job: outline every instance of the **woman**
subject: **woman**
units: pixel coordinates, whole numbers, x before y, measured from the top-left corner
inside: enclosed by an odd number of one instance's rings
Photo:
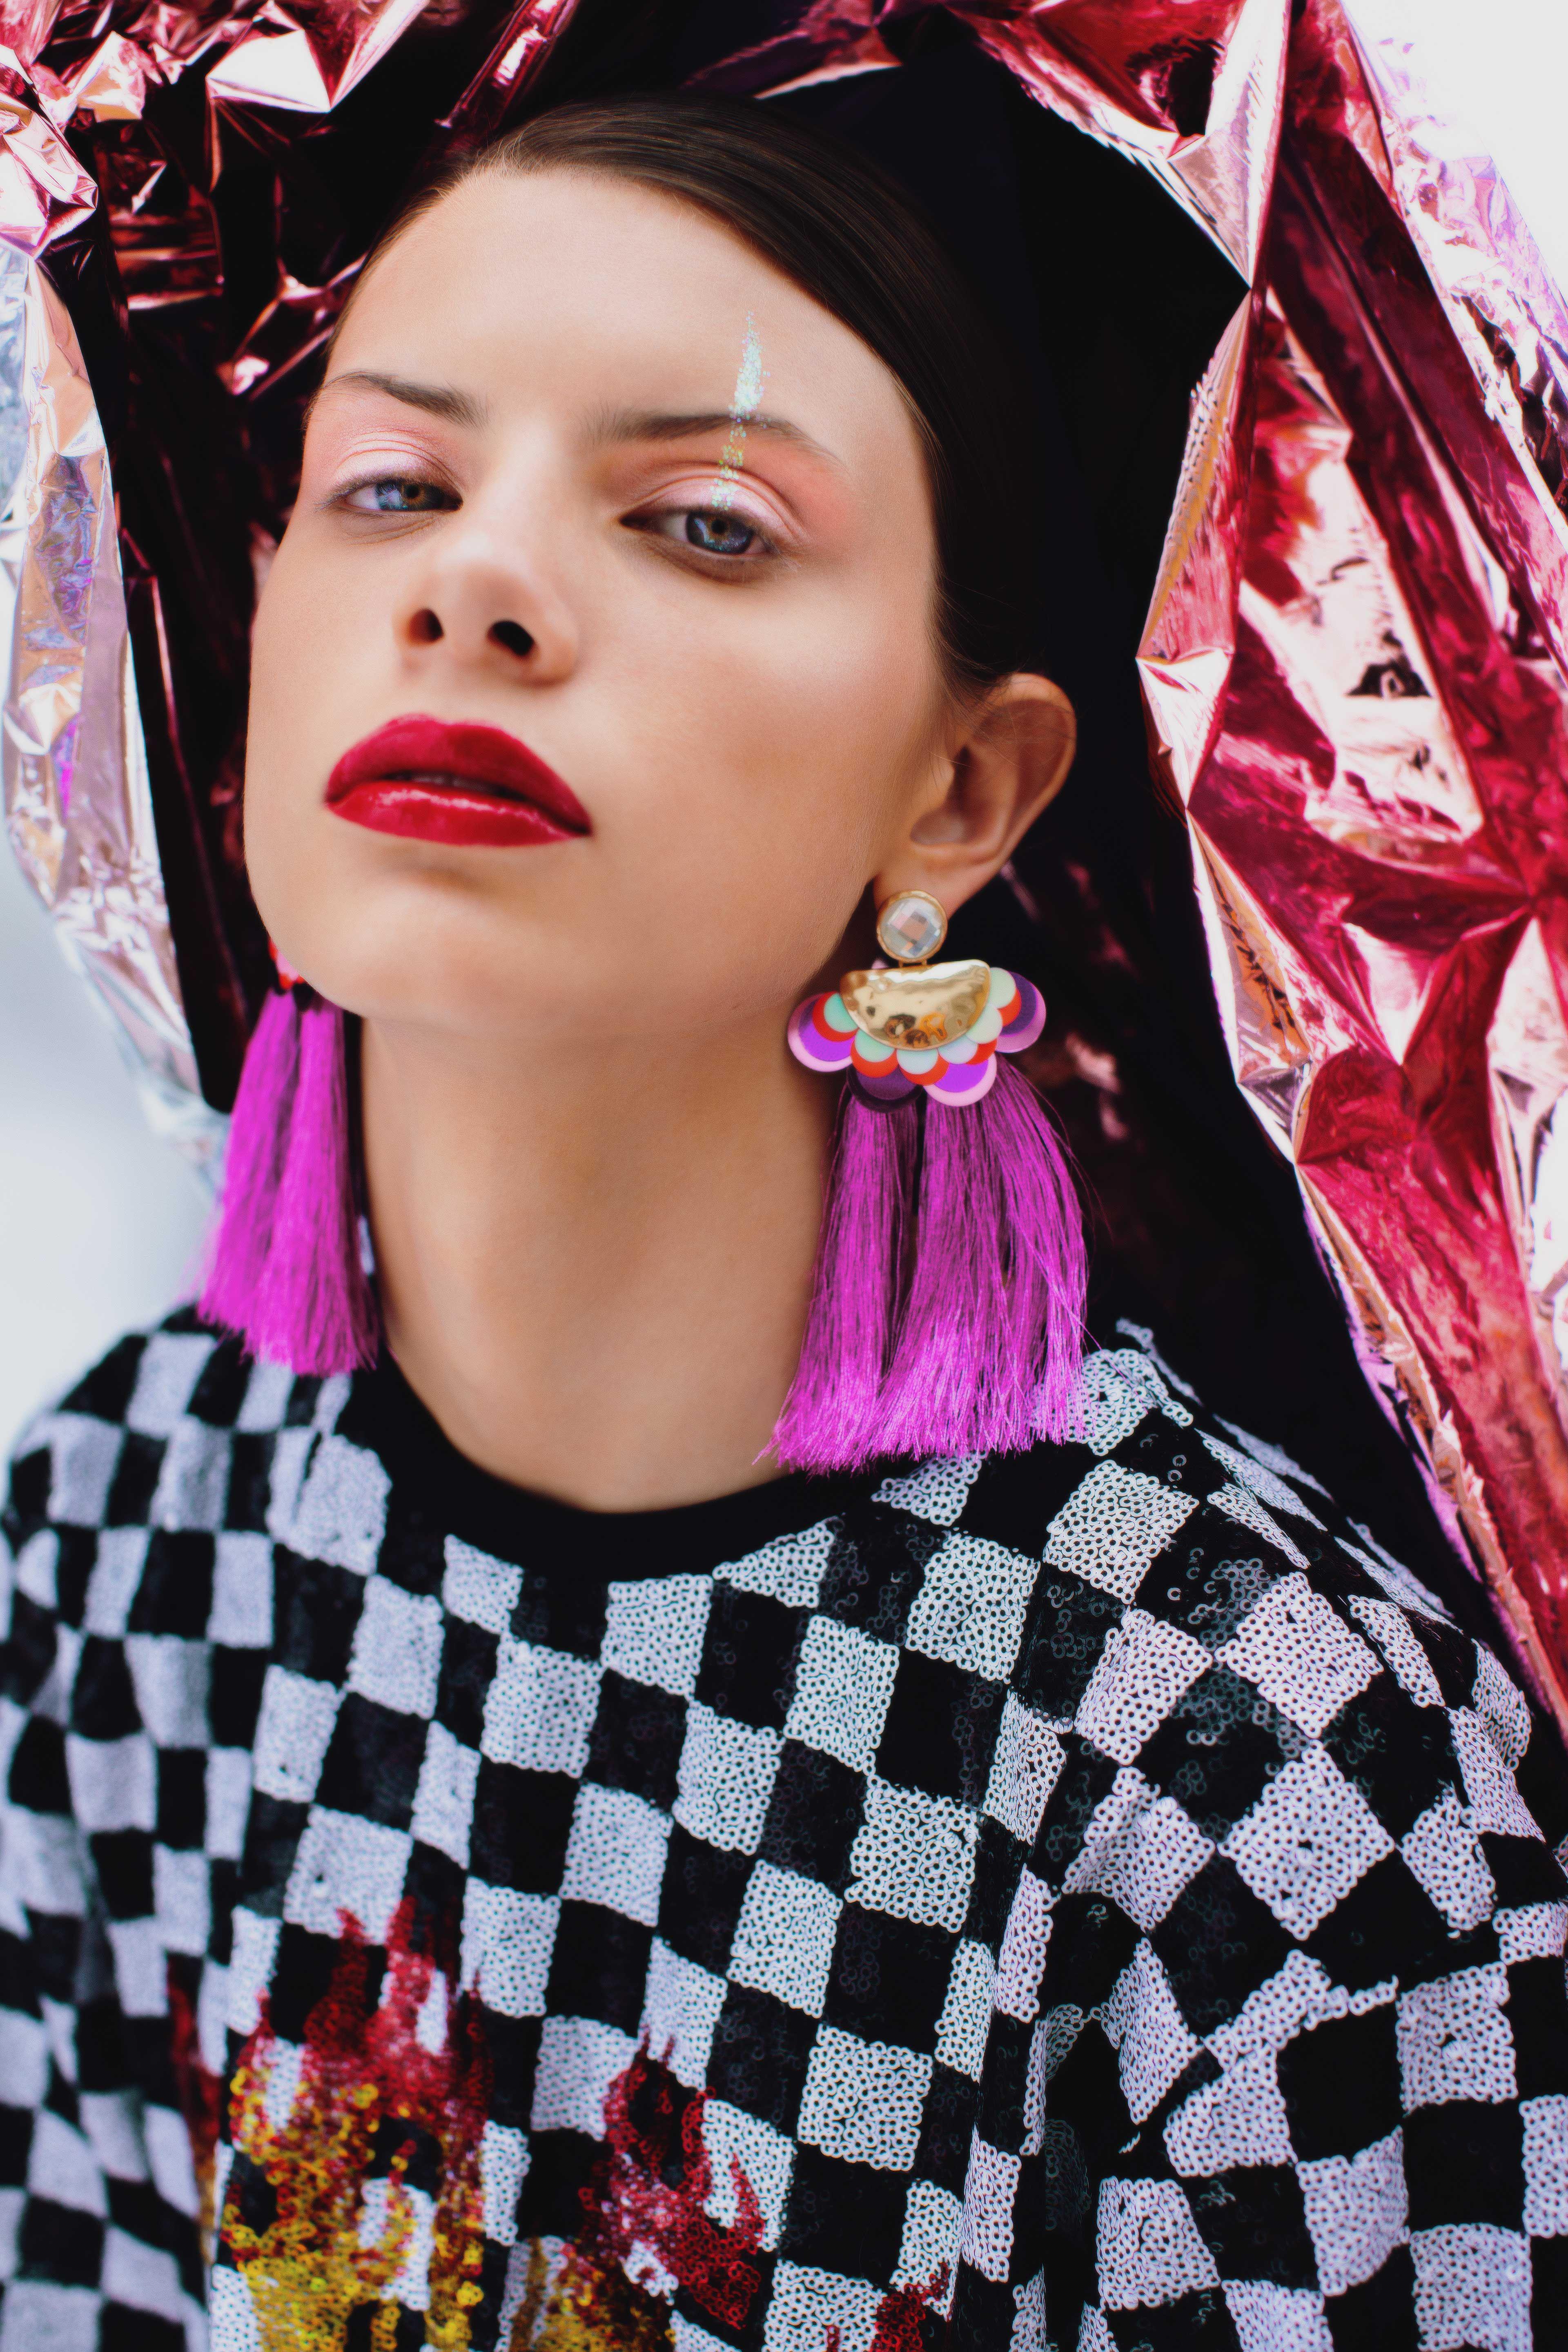
[[[247,784],[247,859],[284,983],[251,1052],[205,1308],[122,1344],[26,1443],[13,1473],[4,1936],[10,2266],[0,2346],[128,2345],[214,2345],[784,2347],[1517,2345],[1558,2341],[1568,2218],[1565,1811],[1552,1752],[1498,1663],[1283,1455],[1206,1418],[1142,1334],[1077,1363],[1083,1263],[1064,1169],[1007,1053],[1038,1028],[1028,982],[931,953],[1065,778],[1074,724],[1027,639],[1026,427],[984,320],[902,198],[847,153],[759,110],[661,100],[555,111],[451,175],[384,239],[340,331],[309,423],[300,497],[259,611]]]

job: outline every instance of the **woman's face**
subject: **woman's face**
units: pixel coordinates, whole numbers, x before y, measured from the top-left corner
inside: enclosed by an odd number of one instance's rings
[[[784,1009],[834,955],[868,882],[895,873],[912,824],[942,803],[953,772],[953,718],[932,646],[934,547],[927,482],[915,427],[891,375],[851,332],[703,213],[607,176],[557,172],[470,179],[406,232],[376,266],[353,305],[309,425],[299,501],[267,582],[258,617],[247,775],[247,853],[257,901],[283,958],[334,1001],[368,1016],[506,1038],[689,1035]],[[485,736],[401,733],[342,771],[343,757],[390,721],[417,718],[514,738],[569,788],[549,824],[486,791],[552,791]],[[485,772],[454,783],[443,760]],[[376,774],[427,777],[387,791]]]

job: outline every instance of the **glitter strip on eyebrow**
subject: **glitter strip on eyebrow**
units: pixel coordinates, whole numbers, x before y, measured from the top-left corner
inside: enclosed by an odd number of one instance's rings
[[[742,357],[730,412],[731,429],[721,456],[718,482],[711,505],[718,511],[727,510],[733,499],[733,486],[742,464],[746,441],[745,420],[755,415],[760,405],[766,373],[763,366],[760,342],[752,314],[748,313]]]

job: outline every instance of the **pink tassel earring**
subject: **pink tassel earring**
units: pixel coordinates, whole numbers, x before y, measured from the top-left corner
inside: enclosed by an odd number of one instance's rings
[[[279,987],[267,1000],[247,1050],[231,1123],[222,1200],[211,1240],[199,1310],[207,1320],[238,1333],[250,1354],[305,1375],[351,1371],[374,1361],[380,1324],[372,1286],[361,1263],[351,1168],[344,1015],[279,964]]]
[[[878,940],[897,965],[846,974],[837,991],[797,1006],[787,1029],[791,1050],[806,1067],[846,1079],[808,1321],[799,1367],[774,1434],[781,1461],[814,1472],[858,1467],[880,1456],[954,1455],[1019,1448],[1076,1431],[1087,1267],[1082,1221],[1065,1150],[1030,1086],[996,1058],[1033,1045],[1044,1027],[1045,1003],[1030,982],[975,961],[930,964],[947,930],[945,911],[927,893],[903,892],[879,910]]]

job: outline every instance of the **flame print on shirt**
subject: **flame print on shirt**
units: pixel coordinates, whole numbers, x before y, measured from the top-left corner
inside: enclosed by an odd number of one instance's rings
[[[481,2150],[492,2075],[474,2002],[452,1990],[458,1971],[411,1944],[412,1906],[406,1899],[394,1919],[377,1999],[375,1958],[356,1921],[346,1914],[330,1986],[307,2017],[297,2082],[280,2114],[286,2053],[266,2011],[241,2051],[230,2084],[230,2122],[235,2158],[220,2224],[220,2242],[246,2278],[264,2352],[341,2352],[353,2314],[370,2308],[369,2352],[394,2352],[405,2272],[426,2274],[424,2343],[443,2352],[469,2352],[484,2252]],[[521,2252],[521,2293],[507,2338],[508,2352],[673,2352],[672,2298],[681,2290],[688,2308],[739,2334],[748,2324],[762,2286],[763,2207],[739,2159],[728,2157],[728,2224],[712,2217],[717,2179],[703,2129],[710,2095],[688,2090],[644,2042],[605,2095],[603,2138],[579,2195],[584,2217],[574,2242],[553,2257],[537,2239]],[[946,2297],[947,2265],[927,2284],[892,2288],[880,2299],[870,2352],[927,2352],[926,2322]],[[436,2185],[425,2262],[412,2264],[421,2221],[410,2174]],[[828,2327],[822,2352],[837,2352]]]
[[[669,2299],[679,2286],[703,2315],[742,2328],[762,2283],[752,2257],[762,2243],[763,2223],[760,2201],[737,2158],[728,2161],[736,2219],[725,2227],[705,2210],[714,2193],[714,2172],[702,2131],[708,2095],[685,2091],[667,2065],[651,2058],[645,2043],[605,2095],[604,2140],[581,2194],[584,2226],[552,2276],[542,2247],[531,2246],[523,2299],[511,2328],[509,2352],[663,2352],[672,2342]]]
[[[379,2305],[368,2338],[374,2352],[392,2352],[397,2321],[397,2281],[415,2246],[420,2219],[407,2178],[412,2168],[437,2183],[429,2246],[425,2342],[446,2352],[468,2352],[483,2257],[481,2150],[490,2071],[471,2001],[452,1990],[457,1971],[411,1946],[412,1904],[406,1898],[394,1919],[378,2002],[370,1996],[371,1956],[357,1921],[344,1915],[339,1957],[327,1991],[308,2015],[297,2087],[282,2121],[268,2107],[281,2051],[266,2010],[241,2053],[231,2084],[231,2131],[236,2153],[219,2238],[247,2280],[264,2352],[338,2352],[355,2308]]]
[[[554,2265],[537,2240],[529,2247],[524,2289],[508,2339],[508,2352],[672,2352],[671,2299],[679,2288],[698,2313],[739,2333],[745,2327],[762,2284],[756,2255],[763,2235],[763,2213],[750,2179],[733,2154],[728,2162],[735,2220],[725,2227],[709,2215],[716,2181],[703,2131],[709,2094],[685,2090],[667,2066],[650,2057],[646,2042],[606,2095],[604,2142],[580,2195],[585,2221],[577,2239]],[[951,2272],[944,2262],[927,2284],[891,2288],[879,2300],[869,2352],[929,2352],[928,2319],[940,2323]],[[840,2352],[832,2326],[826,2328],[822,2352]]]
[[[215,2165],[219,2135],[222,2087],[219,2078],[206,2068],[201,2052],[195,2004],[184,1980],[188,1967],[182,1956],[170,1955],[167,1967],[166,1990],[170,2024],[170,2053],[176,2089],[190,2143],[197,2192],[197,2217],[204,2259],[210,2262],[213,2249]]]

